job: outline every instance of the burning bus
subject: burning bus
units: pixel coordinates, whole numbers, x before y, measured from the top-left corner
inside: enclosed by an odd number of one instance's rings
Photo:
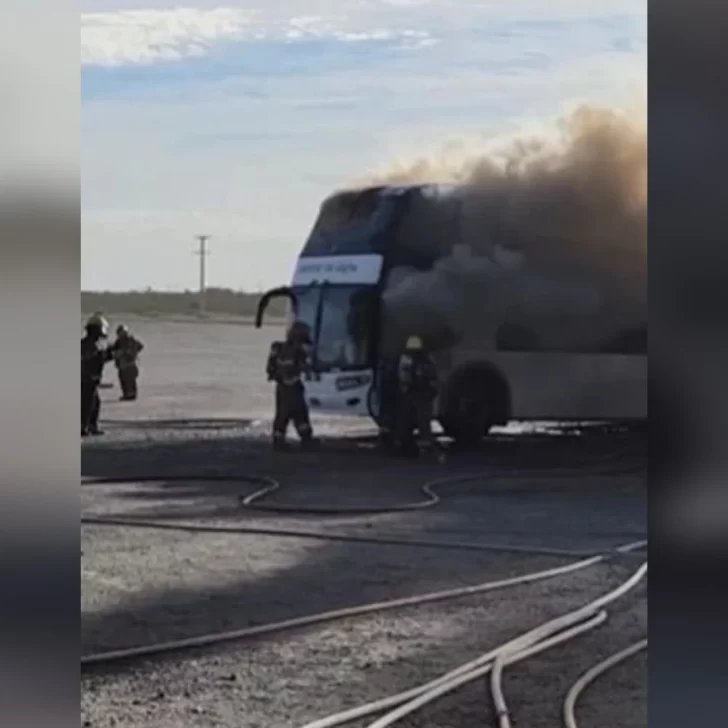
[[[596,258],[555,237],[535,235],[525,243],[511,232],[502,215],[488,216],[467,185],[430,185],[382,186],[337,192],[325,200],[297,260],[290,285],[272,289],[261,297],[255,324],[261,327],[268,302],[281,295],[290,301],[292,314],[309,324],[312,330],[311,377],[306,383],[306,396],[313,412],[369,416],[383,428],[391,419],[388,372],[408,335],[419,334],[435,355],[441,385],[435,414],[445,433],[459,441],[477,442],[493,427],[514,420],[641,420],[647,417],[647,361],[646,282],[640,270],[625,275],[613,256]]]

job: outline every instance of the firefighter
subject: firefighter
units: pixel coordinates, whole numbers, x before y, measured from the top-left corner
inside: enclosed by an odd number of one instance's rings
[[[431,423],[433,416],[434,402],[437,391],[437,374],[434,362],[429,354],[424,350],[422,339],[414,335],[408,338],[404,352],[400,355],[397,370],[397,394],[395,438],[398,445],[405,452],[411,450],[414,445],[419,453],[436,451]],[[417,430],[417,438],[412,437]],[[438,460],[442,458],[438,450]]]
[[[117,337],[113,347],[114,357],[122,394],[120,398],[123,402],[136,400],[138,395],[137,382],[139,374],[138,357],[145,346],[132,334],[127,326],[119,325],[116,331]]]
[[[286,449],[286,436],[289,423],[292,422],[304,448],[314,443],[313,433],[306,401],[303,377],[308,371],[308,348],[311,344],[310,330],[307,324],[296,321],[289,329],[285,341],[272,343],[266,367],[268,380],[275,382],[275,412],[272,437],[274,449]]]
[[[379,370],[377,374],[380,404],[380,409],[378,421],[378,439],[380,446],[386,450],[390,450],[395,444],[395,440],[397,421],[398,383],[398,356],[382,357]]]
[[[106,343],[108,332],[108,324],[102,315],[96,313],[87,320],[85,327],[86,334],[81,341],[81,436],[104,434],[99,428],[100,400],[98,392],[102,377],[104,365],[113,358],[113,351]]]

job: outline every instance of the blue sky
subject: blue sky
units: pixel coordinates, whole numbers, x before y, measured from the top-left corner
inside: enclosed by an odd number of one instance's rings
[[[585,102],[628,107],[643,97],[646,81],[646,0],[267,0],[192,0],[183,7],[169,0],[82,0],[82,179],[83,207],[82,288],[87,289],[195,288],[198,262],[192,253],[196,233],[211,234],[208,284],[248,289],[287,282],[296,255],[313,222],[321,199],[338,187],[392,162],[428,156],[453,140],[475,150],[489,140],[540,127],[574,104]]]

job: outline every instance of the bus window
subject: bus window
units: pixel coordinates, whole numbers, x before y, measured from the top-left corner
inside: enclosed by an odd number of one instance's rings
[[[349,192],[336,195],[325,201],[322,205],[317,219],[302,252],[303,257],[325,256],[333,254],[364,254],[378,251],[378,237],[386,231],[391,221],[391,215],[394,204],[390,198],[380,196],[378,188],[361,192]]]
[[[333,286],[325,288],[317,343],[316,360],[320,370],[349,370],[367,368],[370,364],[371,341],[375,330],[375,311],[376,297],[371,288],[363,288],[359,286]]]
[[[297,312],[295,318],[309,325],[312,332],[314,332],[315,328],[318,304],[322,289],[318,286],[306,286],[304,287],[294,287],[293,291],[296,297],[297,303]]]

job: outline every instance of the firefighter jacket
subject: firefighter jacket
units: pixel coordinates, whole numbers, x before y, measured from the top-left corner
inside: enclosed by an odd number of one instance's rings
[[[82,382],[93,382],[97,383],[101,381],[104,366],[106,362],[110,361],[113,356],[113,352],[103,344],[101,340],[88,336],[84,336],[81,340],[81,378]]]
[[[306,350],[300,345],[289,341],[283,342],[274,342],[271,346],[267,362],[266,369],[268,380],[283,386],[289,386],[302,385],[303,374],[308,370],[308,359]]]
[[[139,355],[144,347],[142,343],[133,336],[127,335],[116,340],[113,346],[113,354],[117,367],[121,369],[131,367],[135,365]]]
[[[430,397],[434,397],[437,393],[437,372],[434,362],[428,354],[420,351],[408,352],[403,353],[400,357],[397,370],[398,388],[400,393]]]

